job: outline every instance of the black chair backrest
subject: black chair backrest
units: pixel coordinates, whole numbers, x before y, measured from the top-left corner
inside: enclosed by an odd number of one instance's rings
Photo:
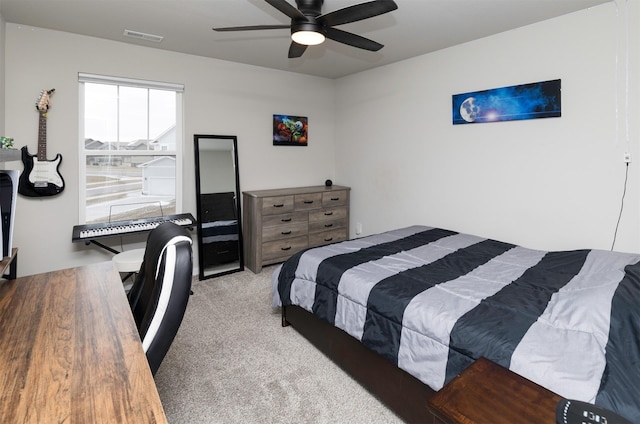
[[[143,263],[128,296],[130,305],[151,370],[154,375],[162,362],[177,332],[183,318],[189,298],[193,271],[191,238],[186,229],[167,221],[151,231],[147,240]]]

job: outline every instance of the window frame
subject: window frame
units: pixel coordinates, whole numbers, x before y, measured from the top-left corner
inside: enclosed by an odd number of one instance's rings
[[[185,140],[183,118],[183,101],[184,85],[182,84],[145,80],[83,73],[78,73],[78,92],[79,108],[78,113],[79,117],[78,128],[78,191],[79,207],[78,224],[86,224],[86,198],[87,158],[91,156],[174,156],[176,161],[175,174],[175,214],[183,213],[183,197],[182,193],[183,181],[183,161]],[[120,150],[109,151],[110,155],[103,153],[89,154],[91,150],[85,149],[84,115],[85,107],[85,83],[91,83],[151,89],[174,91],[176,95],[176,150],[150,150],[146,151]]]

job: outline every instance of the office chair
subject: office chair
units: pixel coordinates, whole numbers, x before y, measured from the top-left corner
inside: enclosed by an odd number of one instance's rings
[[[146,244],[144,257],[140,270],[128,295],[129,302],[152,373],[155,374],[166,354],[177,332],[183,318],[190,294],[193,269],[192,260],[192,241],[187,230],[171,222],[165,222],[150,232]]]

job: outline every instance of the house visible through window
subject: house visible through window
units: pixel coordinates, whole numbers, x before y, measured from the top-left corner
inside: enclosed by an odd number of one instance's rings
[[[174,214],[180,211],[180,170],[182,143],[181,116],[182,85],[79,74],[80,88],[80,223],[98,223]]]

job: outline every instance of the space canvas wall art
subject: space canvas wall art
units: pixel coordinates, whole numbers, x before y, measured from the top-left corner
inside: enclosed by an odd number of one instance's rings
[[[452,119],[454,125],[545,118],[561,116],[561,79],[498,88],[480,91],[452,95]]]
[[[306,117],[282,115],[273,115],[273,145],[296,146],[307,146],[308,142],[308,118]]]

